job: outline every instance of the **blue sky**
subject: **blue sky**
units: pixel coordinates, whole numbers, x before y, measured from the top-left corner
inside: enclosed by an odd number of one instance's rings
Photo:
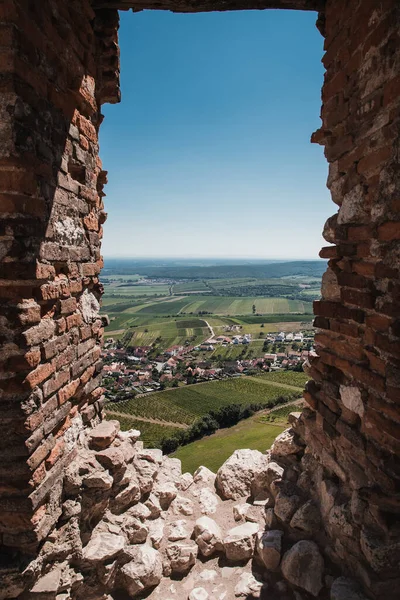
[[[109,175],[105,203],[109,217],[104,227],[103,252],[104,256],[305,258],[316,258],[323,242],[321,231],[326,219],[334,210],[326,187],[327,166],[321,147],[309,143],[311,133],[320,126],[320,93],[323,77],[321,61],[323,40],[315,27],[316,13],[282,11],[250,11],[185,15],[160,11],[122,12],[120,29],[122,102],[118,105],[105,105],[100,137],[101,159]]]

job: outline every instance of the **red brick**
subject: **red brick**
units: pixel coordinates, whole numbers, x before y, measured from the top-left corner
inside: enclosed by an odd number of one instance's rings
[[[57,373],[53,378],[45,383],[43,387],[43,393],[45,397],[48,397],[55,392],[66,383],[69,381],[69,372],[67,369],[66,371]]]
[[[391,241],[400,239],[400,222],[387,222],[378,227],[378,239],[384,241]]]
[[[380,170],[385,163],[392,157],[393,153],[393,147],[387,146],[373,152],[369,154],[364,157],[358,162],[357,169],[358,173],[362,175],[369,175],[370,172],[376,170]]]
[[[65,446],[65,442],[61,439],[56,442],[56,443],[54,447],[45,461],[45,465],[48,471],[59,459],[60,459],[64,452]]]
[[[71,297],[69,298],[64,300],[60,300],[60,311],[61,315],[65,315],[73,313],[77,308],[77,302],[75,297]]]
[[[82,316],[79,314],[74,314],[66,317],[67,329],[68,330],[69,330],[74,327],[78,327],[83,323]]]
[[[81,384],[79,379],[72,381],[63,387],[58,391],[58,396],[60,405],[65,403],[68,400],[73,397]]]
[[[46,363],[39,366],[34,370],[28,374],[25,380],[28,385],[32,389],[50,377],[55,371],[55,366],[51,363]]]

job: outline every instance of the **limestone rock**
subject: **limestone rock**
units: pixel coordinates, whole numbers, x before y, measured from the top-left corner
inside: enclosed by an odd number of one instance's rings
[[[233,454],[220,468],[217,473],[216,480],[216,486],[221,495],[225,499],[237,499],[250,495],[251,485],[256,475],[266,469],[268,462],[268,458],[260,452],[256,450],[243,449],[245,450],[236,450]]]
[[[119,431],[118,434],[118,438],[123,441],[128,440],[132,442],[136,442],[139,438],[141,434],[140,430],[131,429],[127,431]]]
[[[178,483],[178,488],[183,491],[185,491],[194,483],[193,476],[189,473],[184,473],[180,478],[179,482]]]
[[[257,581],[254,576],[250,573],[243,573],[240,577],[234,591],[236,597],[242,597],[247,599],[252,598],[260,598],[261,590],[263,588],[263,584]]]
[[[125,461],[124,456],[120,449],[116,447],[110,447],[97,453],[96,454],[96,458],[103,467],[111,471],[118,470],[125,466]]]
[[[34,598],[37,596],[53,597],[54,598],[60,586],[61,580],[61,568],[55,568],[46,574],[40,577],[32,588],[30,592],[30,597]]]
[[[322,582],[324,566],[324,562],[317,545],[313,541],[303,540],[298,542],[289,550],[284,555],[281,564],[281,569],[284,577],[290,583],[305,590],[315,597],[318,595],[323,586]]]
[[[159,517],[161,513],[161,508],[158,497],[153,494],[150,494],[148,498],[145,502],[144,505],[149,509],[150,513],[149,519],[155,519]]]
[[[113,479],[111,475],[107,471],[101,470],[90,472],[87,476],[82,479],[82,483],[85,487],[98,490],[110,490],[113,484]]]
[[[279,530],[271,530],[258,533],[257,538],[257,551],[263,563],[268,570],[275,570],[278,568],[281,558],[281,550],[283,531]]]
[[[125,545],[125,540],[123,536],[117,534],[101,532],[102,533],[94,533],[89,542],[83,550],[83,558],[87,561],[93,562],[95,563],[109,560],[121,553]]]
[[[271,448],[271,456],[286,456],[296,454],[302,451],[303,447],[296,442],[295,437],[295,433],[292,428],[288,428],[279,435],[278,435],[273,444]]]
[[[349,578],[343,577],[338,577],[333,581],[330,592],[330,600],[367,600],[366,596],[362,592],[357,582]]]
[[[152,490],[154,482],[159,470],[158,465],[154,459],[151,455],[144,455],[150,458],[144,458],[142,454],[139,454],[134,457],[133,464],[136,471],[136,475],[139,483],[140,489],[142,495],[148,493]]]
[[[137,503],[137,504],[131,507],[127,512],[127,514],[131,515],[141,520],[141,521],[145,521],[147,519],[151,516],[151,512],[150,511],[145,504],[141,503]]]
[[[159,499],[160,504],[163,510],[167,510],[171,503],[177,495],[177,490],[175,486],[172,482],[165,481],[161,483],[156,483],[153,488],[153,492]]]
[[[143,543],[146,541],[148,533],[148,528],[138,519],[132,516],[124,515],[122,526],[122,530],[125,534],[130,544],[138,544]]]
[[[216,511],[220,501],[216,494],[211,491],[209,488],[204,488],[200,490],[198,497],[201,512],[206,515],[210,514],[214,514]]]
[[[294,514],[290,522],[290,527],[311,534],[316,532],[320,529],[321,519],[320,513],[318,508],[312,500],[309,500],[298,509]]]
[[[139,483],[134,470],[130,465],[126,472],[126,476],[125,480],[128,481],[127,485],[118,492],[113,500],[112,504],[112,508],[114,512],[122,512],[132,504],[139,501],[141,496]]]
[[[214,487],[216,476],[211,470],[204,466],[200,466],[196,470],[193,475],[193,479],[194,483],[201,483],[206,485],[210,487]]]
[[[281,489],[279,491],[275,499],[275,503],[274,510],[275,514],[281,521],[285,523],[289,523],[296,510],[298,509],[301,503],[301,498],[296,492],[291,485],[285,486]]]
[[[220,528],[214,520],[207,516],[203,516],[196,521],[194,529],[194,533],[195,541],[199,548],[202,555],[207,557],[221,550],[222,550],[222,533]]]
[[[177,541],[182,540],[188,537],[189,533],[186,528],[187,522],[186,520],[180,519],[169,523],[169,525],[167,537],[169,541]]]
[[[254,553],[255,543],[255,537],[259,529],[259,525],[255,523],[245,523],[229,530],[223,541],[225,551],[227,559],[233,561],[240,561],[248,559],[252,557]]]
[[[194,543],[180,544],[173,544],[166,547],[166,554],[169,561],[169,565],[172,573],[185,573],[195,564],[198,551],[198,546]]]
[[[191,516],[194,512],[193,501],[188,498],[181,496],[177,496],[172,504],[172,512],[177,515],[182,514],[186,516]]]
[[[202,587],[197,587],[192,590],[188,597],[188,600],[207,600],[209,599],[209,595],[206,590]]]
[[[282,479],[284,473],[284,469],[274,461],[269,462],[264,470],[256,474],[252,483],[251,489],[253,497],[257,498],[264,493],[268,498],[268,495],[271,490],[271,484],[275,481]]]
[[[104,420],[102,422],[89,432],[88,436],[89,446],[94,449],[98,450],[102,450],[110,446],[114,440],[119,431],[120,427],[119,421],[113,420],[108,421]]]
[[[361,391],[357,386],[352,386],[340,385],[340,396],[344,406],[361,417],[364,415],[364,406],[363,401],[361,395]]]
[[[134,597],[154,586],[160,583],[162,576],[162,563],[161,556],[158,551],[151,547],[146,545],[133,547],[131,551],[132,560],[122,566],[120,572],[124,587],[130,595]]]
[[[165,521],[161,518],[150,521],[148,524],[149,536],[152,544],[154,548],[158,549],[161,545],[164,535]]]

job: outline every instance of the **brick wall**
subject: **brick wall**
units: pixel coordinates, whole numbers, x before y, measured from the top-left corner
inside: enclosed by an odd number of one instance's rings
[[[117,12],[108,11],[93,12],[88,1],[43,0],[39,3],[12,0],[0,6],[0,105],[2,134],[0,148],[1,271],[2,399],[0,406],[0,534],[4,545],[33,550],[37,540],[45,536],[59,517],[63,467],[72,461],[84,426],[98,421],[102,406],[99,358],[102,324],[97,312],[102,291],[98,276],[102,263],[99,250],[104,216],[102,199],[105,176],[98,158],[97,132],[101,120],[100,103],[118,101]],[[400,81],[399,6],[397,0],[328,0],[325,14],[317,22],[326,35],[324,59],[326,78],[323,90],[322,126],[312,140],[324,145],[330,167],[328,185],[339,210],[324,226],[324,237],[331,244],[320,253],[330,261],[322,286],[322,301],[315,303],[316,353],[309,367],[311,378],[305,396],[310,408],[304,411],[298,427],[307,443],[301,484],[319,501],[324,519],[322,534],[327,555],[357,576],[374,596],[388,598],[396,592],[400,533],[395,519],[399,511],[400,395],[399,293],[400,183],[399,169]]]
[[[322,287],[322,300],[315,303],[316,353],[309,370],[313,380],[309,382],[305,396],[312,410],[305,412],[303,427],[309,450],[324,467],[330,478],[321,483],[316,493],[327,507],[331,501],[336,512],[328,514],[325,524],[330,539],[328,549],[333,557],[358,575],[367,588],[381,597],[389,597],[396,588],[400,555],[400,532],[395,522],[400,510],[400,474],[398,458],[400,454],[400,282],[399,278],[400,258],[400,180],[399,161],[400,139],[400,4],[395,0],[363,1],[328,0],[326,8],[324,65],[326,72],[322,95],[322,128],[313,135],[313,141],[323,144],[329,165],[328,186],[339,211],[325,223],[324,237],[331,245],[321,250],[320,256],[329,260]]]
[[[114,11],[93,12],[89,2],[50,0],[29,2],[11,0],[0,5],[0,109],[1,113],[0,184],[1,237],[0,288],[2,353],[0,423],[0,534],[2,543],[27,549],[46,534],[60,515],[61,471],[74,457],[79,436],[85,424],[97,419],[102,407],[100,344],[103,328],[98,312],[102,289],[98,277],[101,268],[100,243],[105,216],[101,192],[106,179],[98,154],[98,129],[101,121],[100,104],[104,101],[119,101],[117,36],[118,14]]]

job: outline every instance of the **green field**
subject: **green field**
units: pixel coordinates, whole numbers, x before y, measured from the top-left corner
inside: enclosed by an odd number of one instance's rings
[[[253,314],[253,305],[255,305],[255,312],[262,314],[289,314],[291,313],[312,314],[312,303],[298,300],[289,300],[285,298],[265,298],[255,297],[243,298],[216,296],[200,296],[192,295],[181,298],[170,298],[149,302],[126,309],[131,313],[140,314],[172,315],[181,314],[196,314],[204,312],[216,315],[229,316]]]
[[[258,415],[256,415],[248,419],[243,420],[236,425],[228,429],[221,429],[212,435],[179,448],[171,457],[179,458],[182,462],[182,471],[193,473],[201,464],[216,472],[223,463],[236,449],[243,448],[255,449],[263,452],[269,448],[275,439],[283,430],[285,426],[267,423],[262,421]]]
[[[127,421],[137,416],[156,419],[170,423],[177,423],[189,425],[193,424],[196,419],[212,411],[231,404],[239,404],[245,406],[253,404],[273,405],[279,396],[286,396],[297,391],[300,398],[303,386],[289,387],[282,382],[269,382],[263,377],[241,377],[203,383],[171,389],[116,403],[109,403],[105,406],[111,411],[116,411],[124,415]]]
[[[131,346],[145,346],[153,344],[157,341],[160,348],[166,349],[173,345],[184,345],[186,341],[193,345],[199,344],[209,337],[210,333],[208,327],[202,319],[196,318],[184,318],[179,320],[175,319],[161,320],[163,319],[157,319],[145,325],[141,325],[132,329],[132,335],[128,344]]]

